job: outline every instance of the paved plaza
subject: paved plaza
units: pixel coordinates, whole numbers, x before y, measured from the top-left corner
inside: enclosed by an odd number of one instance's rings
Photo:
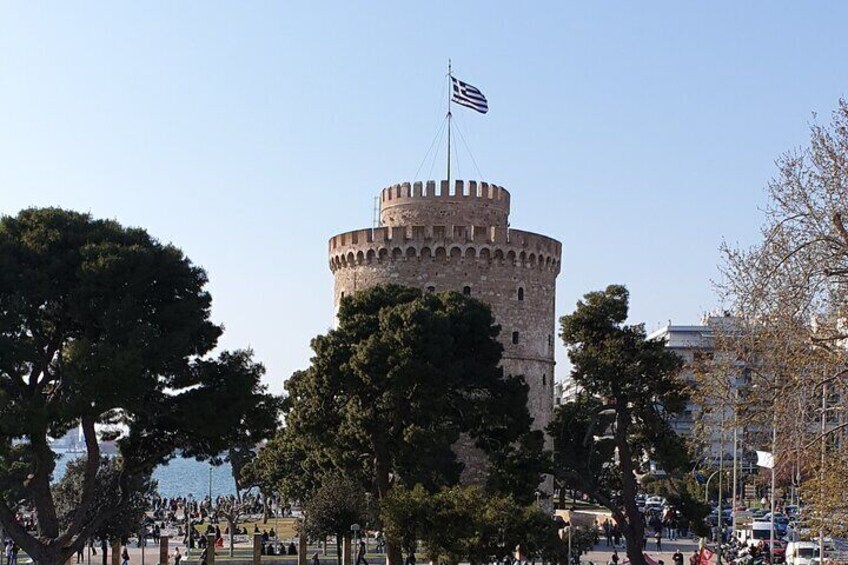
[[[672,565],[672,554],[678,549],[683,553],[687,564],[689,557],[698,547],[697,540],[688,539],[674,540],[662,540],[662,552],[656,552],[654,541],[649,541],[646,553],[653,559],[663,561],[665,565]],[[233,565],[251,562],[252,551],[248,542],[243,541],[235,545],[235,557],[229,557],[229,547],[217,548],[215,561]],[[150,541],[144,550],[131,542],[129,552],[131,565],[158,565],[158,547]],[[581,557],[581,564],[607,565],[614,550],[602,540],[589,552]],[[318,551],[320,563],[324,565],[336,564],[335,547],[334,543],[327,543],[325,554],[323,544],[310,545],[307,554],[307,562],[311,563],[312,556]],[[186,558],[186,549],[185,544],[171,540],[170,555],[174,554],[174,547],[178,547],[183,555],[183,565],[197,565],[200,551],[194,548],[190,556]],[[369,542],[369,551],[367,558],[369,565],[384,565],[385,555],[374,550],[375,545],[373,539]],[[297,563],[297,556],[283,555],[263,555],[261,561],[271,563]],[[99,548],[96,556],[89,556],[87,549],[82,562],[87,565],[99,565],[103,562]],[[627,559],[623,544],[617,548],[621,562]],[[278,541],[286,547],[290,543],[298,544],[295,538],[285,538]],[[419,553],[418,558],[419,562],[423,562],[423,558]]]

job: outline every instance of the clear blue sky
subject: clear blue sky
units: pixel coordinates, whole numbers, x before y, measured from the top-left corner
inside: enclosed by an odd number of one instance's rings
[[[479,87],[490,101],[488,116],[457,107],[457,121],[486,180],[505,186],[513,193],[512,226],[557,237],[564,245],[564,267],[558,283],[558,316],[572,310],[579,296],[614,282],[631,289],[632,321],[694,323],[719,304],[712,287],[722,238],[748,245],[756,240],[765,187],[780,152],[805,143],[813,111],[826,119],[848,86],[848,2],[380,2],[168,2],[5,2],[0,5],[0,213],[15,214],[23,207],[57,205],[143,227],[162,240],[173,242],[210,273],[216,321],[226,324],[224,347],[253,346],[276,388],[292,371],[308,365],[310,338],[332,325],[332,278],[327,265],[327,240],[332,234],[371,225],[372,198],[383,186],[413,179],[445,113],[445,63],[452,57],[455,75]],[[479,177],[463,149],[456,172],[463,178]],[[568,372],[563,348],[558,349],[558,377]],[[440,159],[432,176],[444,176]],[[429,162],[417,178],[428,177]]]

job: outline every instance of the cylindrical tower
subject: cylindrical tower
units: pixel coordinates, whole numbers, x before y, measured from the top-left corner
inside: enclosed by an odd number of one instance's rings
[[[523,375],[530,388],[528,402],[535,429],[544,429],[550,421],[553,407],[555,316],[555,280],[560,270],[561,243],[553,239],[533,233],[509,228],[510,194],[500,186],[457,180],[451,193],[447,181],[394,185],[381,192],[381,227],[338,234],[329,240],[330,268],[335,278],[335,308],[344,295],[375,285],[394,283],[437,292],[447,290],[462,292],[489,304],[501,329],[500,339],[504,347],[502,365],[506,374]],[[476,471],[469,469],[472,481]]]

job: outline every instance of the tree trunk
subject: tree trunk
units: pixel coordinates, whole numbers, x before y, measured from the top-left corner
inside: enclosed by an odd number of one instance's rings
[[[388,454],[384,453],[385,449],[376,449],[375,466],[376,481],[378,501],[383,501],[388,494],[390,487]],[[393,540],[386,538],[385,545],[386,565],[402,565],[403,561],[401,549],[399,545]]]
[[[637,484],[633,466],[633,456],[628,441],[628,435],[631,415],[628,409],[619,404],[616,410],[616,422],[614,436],[619,455],[619,465],[621,470],[622,484],[622,502],[627,523],[619,524],[627,545],[627,554],[631,565],[646,565],[643,552],[644,528],[641,515],[636,504]]]
[[[337,533],[336,535],[337,557],[337,565],[342,565],[342,536]]]
[[[34,565],[65,565],[61,555],[61,551],[57,548],[48,550],[47,548],[43,548],[37,551],[36,551],[34,555],[30,555]],[[20,556],[19,561],[20,563]]]

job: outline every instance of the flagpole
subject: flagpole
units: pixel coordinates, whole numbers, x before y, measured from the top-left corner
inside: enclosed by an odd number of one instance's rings
[[[449,58],[448,73],[449,80],[448,97],[448,106],[447,119],[448,125],[447,130],[447,179],[448,191],[450,191],[451,169],[451,121],[452,117],[451,106],[452,72],[451,61]]]

